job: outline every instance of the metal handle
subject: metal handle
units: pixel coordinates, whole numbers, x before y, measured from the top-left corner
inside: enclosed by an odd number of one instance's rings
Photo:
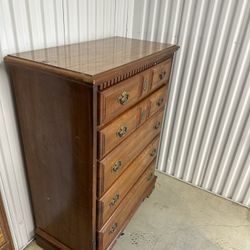
[[[118,223],[114,223],[111,227],[110,232],[109,230],[109,234],[110,234],[114,233],[118,226]]]
[[[118,97],[118,100],[121,105],[125,105],[128,101],[129,97],[129,93],[125,91]]]
[[[140,115],[141,116],[141,120],[145,120],[144,119],[146,115],[146,111],[144,110],[143,110]]]
[[[160,128],[161,122],[158,121],[154,126],[154,129],[156,129]]]
[[[152,171],[147,178],[147,179],[149,182],[152,178],[154,174]]]
[[[115,195],[112,199],[111,204],[110,202],[110,207],[112,207],[116,204],[120,197],[119,193],[115,194]]]
[[[143,91],[146,91],[148,87],[148,80],[146,79],[144,79],[143,84]]]
[[[120,138],[126,135],[128,131],[128,127],[125,125],[126,126],[121,126],[118,130],[116,134],[118,138],[119,137]]]
[[[118,172],[122,166],[122,162],[119,160],[117,161],[116,161],[112,168],[113,173],[114,172]]]
[[[159,75],[159,79],[161,80],[165,77],[166,73],[166,71],[165,70],[161,70],[160,74]]]
[[[157,151],[157,149],[155,148],[151,151],[150,156],[153,157],[156,155]]]
[[[161,97],[157,100],[156,104],[158,107],[161,106],[164,100],[164,99],[165,98]]]

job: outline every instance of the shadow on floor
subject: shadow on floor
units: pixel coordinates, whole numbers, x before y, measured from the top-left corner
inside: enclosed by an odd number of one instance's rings
[[[241,206],[179,181],[163,174],[157,173],[158,177],[156,187],[150,198],[144,201],[127,227],[122,236],[120,237],[112,250],[222,250],[250,250],[250,210]],[[25,249],[28,250],[36,250],[41,249],[33,243]]]

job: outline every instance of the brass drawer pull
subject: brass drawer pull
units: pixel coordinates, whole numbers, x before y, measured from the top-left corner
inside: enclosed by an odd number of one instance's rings
[[[116,134],[117,136],[117,137],[121,138],[126,135],[128,131],[128,127],[126,126],[121,126],[118,130]]]
[[[115,232],[118,226],[118,223],[114,223],[111,227],[111,230],[110,228],[109,234],[111,234]]]
[[[151,151],[150,156],[153,157],[156,155],[157,151],[157,149],[155,148]]]
[[[152,171],[147,178],[147,181],[150,181],[152,178],[154,174]]]
[[[112,168],[113,173],[114,172],[118,172],[122,166],[122,162],[119,160],[117,161],[116,161]]]
[[[110,202],[110,207],[111,207],[115,206],[120,197],[119,193],[115,194],[115,195],[112,199],[111,204]]]
[[[164,100],[164,99],[165,98],[161,97],[157,100],[156,104],[159,108],[162,104]]]
[[[140,117],[141,115],[141,120],[145,120],[144,119],[146,115],[146,111],[144,110],[142,111]]]
[[[128,94],[125,90],[118,98],[118,100],[121,105],[125,105],[128,101],[129,97],[129,92]]]
[[[162,80],[163,80],[164,76],[165,78],[166,72],[165,70],[161,70],[161,71],[159,75],[159,79]]]
[[[154,129],[156,129],[160,128],[161,122],[158,121],[154,126]]]
[[[143,82],[143,91],[146,91],[148,87],[148,80],[146,78]]]

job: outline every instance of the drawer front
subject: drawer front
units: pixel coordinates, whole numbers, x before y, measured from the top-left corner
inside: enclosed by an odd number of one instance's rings
[[[160,85],[168,81],[170,77],[171,68],[172,62],[172,58],[169,59],[161,63],[153,68],[153,72],[152,89],[158,88],[157,87]]]
[[[148,91],[148,86],[144,92],[144,74],[139,74],[126,80],[115,86],[100,93],[100,104],[99,111],[100,109],[99,118],[100,118],[99,123],[100,124],[104,123],[112,119],[134,104]]]
[[[98,172],[99,172],[98,190],[99,198],[110,186],[121,174],[121,172],[125,170],[128,166],[138,155],[153,138],[160,133],[161,126],[163,113],[163,108],[159,111],[150,118],[141,126],[117,147],[112,151],[103,159],[99,163],[99,168]]]
[[[98,233],[98,241],[100,250],[108,249],[107,248],[110,244],[118,235],[124,227],[128,221],[134,211],[140,202],[144,199],[143,195],[148,188],[155,182],[154,172],[155,162],[153,162],[147,169],[129,192],[120,205],[107,222],[103,227]]]
[[[164,85],[163,87],[156,91],[143,101],[117,118],[110,124],[98,132],[98,137],[99,141],[98,146],[98,155],[100,160],[104,156],[109,152],[122,141],[126,138],[140,125],[146,121],[148,117],[152,116],[155,113],[161,108],[163,107],[166,101],[167,93],[167,85]]]
[[[110,125],[107,126],[103,129],[98,132],[98,156],[99,160],[101,158],[109,152],[117,145],[126,138],[135,130],[139,123],[139,119],[140,119],[138,112],[138,106],[137,106],[126,112],[113,121]]]
[[[161,108],[164,107],[165,104],[167,99],[167,93],[168,85],[164,85],[164,86],[155,92],[151,95],[150,94],[149,101],[149,105],[150,109],[149,112],[149,116],[151,116],[155,113]]]
[[[159,136],[153,140],[146,148],[128,167],[124,172],[111,187],[101,198],[98,202],[98,228],[100,229],[114,211],[116,209],[137,180],[145,170],[152,160],[154,160],[157,154],[158,145],[159,141]]]
[[[170,75],[172,62],[172,58],[171,58],[151,68],[112,87],[99,93],[99,117],[98,124],[104,124],[117,116],[154,90],[162,85],[167,83],[169,79]]]

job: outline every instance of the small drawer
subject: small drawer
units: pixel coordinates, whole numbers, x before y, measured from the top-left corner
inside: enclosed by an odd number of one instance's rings
[[[128,166],[138,155],[144,149],[146,145],[150,143],[154,137],[160,133],[161,126],[163,113],[163,109],[162,109],[150,118],[142,125],[137,129],[126,139],[122,142],[104,158],[100,161],[98,165],[99,169],[98,168],[99,181],[98,190],[99,198],[111,185],[121,174],[121,172],[125,170]],[[141,143],[135,143],[139,141]]]
[[[136,209],[147,195],[151,192],[155,183],[156,178],[154,175],[155,162],[153,162],[142,175],[126,196],[118,207],[106,223],[102,228],[102,229],[97,232],[98,241],[100,250],[104,250],[108,248],[115,239],[117,238],[129,221]]]
[[[146,71],[120,83],[113,87],[103,91],[99,93],[100,97],[99,110],[99,120],[98,124],[102,124],[109,121],[136,103],[139,99],[143,98],[143,96],[147,94],[150,88],[151,83],[151,79],[149,76],[150,72]]]
[[[138,126],[142,124],[151,116],[164,106],[167,96],[167,85],[165,85],[158,90],[157,90],[148,97],[142,101],[134,107],[124,113],[115,119],[108,125],[102,129],[98,133],[98,159],[101,159],[115,147],[131,134]]]
[[[155,138],[143,151],[128,167],[112,186],[108,190],[98,201],[98,228],[100,229],[121,202],[127,193],[131,188],[153,159],[154,160],[157,154],[158,149],[159,137]]]
[[[168,85],[165,85],[162,87],[151,95],[150,95],[149,99],[150,103],[150,107],[149,116],[151,116],[164,106],[166,102],[167,97],[167,93]]]
[[[171,68],[172,62],[172,58],[171,58],[167,60],[154,67],[152,70],[153,70],[152,88],[153,89],[154,89],[158,87],[160,85],[164,83],[168,82],[168,81],[170,77]]]

